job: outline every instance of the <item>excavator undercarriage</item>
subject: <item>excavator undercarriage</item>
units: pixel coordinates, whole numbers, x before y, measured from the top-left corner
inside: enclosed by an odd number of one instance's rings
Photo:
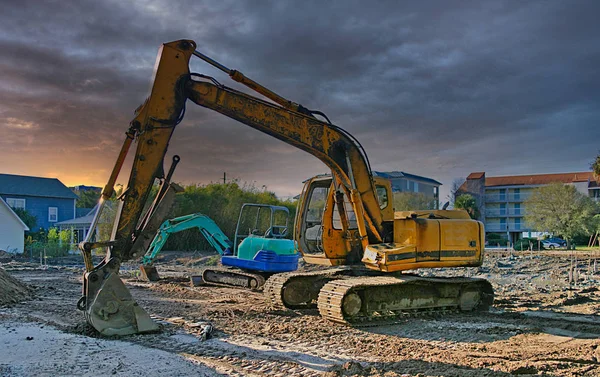
[[[268,280],[263,291],[270,305],[278,310],[318,308],[321,316],[332,321],[353,326],[367,326],[377,324],[410,314],[428,313],[449,310],[472,311],[485,311],[492,305],[494,295],[492,285],[484,279],[466,278],[427,278],[416,275],[397,273],[384,276],[374,271],[359,267],[355,268],[338,268],[312,272],[295,272],[275,275]]]

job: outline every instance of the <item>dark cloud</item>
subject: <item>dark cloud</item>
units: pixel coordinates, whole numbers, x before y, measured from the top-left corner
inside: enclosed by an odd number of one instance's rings
[[[4,1],[0,21],[0,127],[4,135],[0,142],[0,157],[9,173],[57,175],[70,183],[102,183],[106,178],[132,113],[146,96],[159,43],[182,38],[195,39],[199,49],[230,67],[241,71],[286,97],[323,112],[362,141],[376,170],[403,170],[436,178],[449,187],[453,179],[481,169],[493,175],[584,170],[598,149],[600,110],[600,26],[596,19],[600,6],[596,1],[549,1],[507,2],[483,1],[373,2],[348,1],[332,2],[306,1],[240,2],[234,1],[159,1]],[[191,109],[173,139],[170,152],[182,155],[183,161],[175,178],[189,182],[217,181],[225,170],[231,176],[290,195],[299,190],[301,180],[326,169],[315,158],[205,109]],[[197,60],[191,68],[233,86],[225,75]]]

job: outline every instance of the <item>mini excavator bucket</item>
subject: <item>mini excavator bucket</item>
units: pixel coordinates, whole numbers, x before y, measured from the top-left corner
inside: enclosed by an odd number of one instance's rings
[[[144,264],[140,265],[141,278],[144,280],[151,282],[155,282],[160,280],[160,276],[155,266],[153,265],[142,265]]]

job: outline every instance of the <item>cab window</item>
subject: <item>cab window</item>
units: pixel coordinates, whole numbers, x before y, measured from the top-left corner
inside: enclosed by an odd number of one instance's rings
[[[385,209],[388,205],[388,196],[387,191],[385,186],[376,186],[376,190],[380,209]]]
[[[343,196],[343,200],[345,212],[349,223],[349,229],[357,229],[358,227],[356,219],[356,215],[354,211],[353,207],[347,196],[344,191]],[[333,228],[337,230],[343,229],[340,215],[339,210],[336,205],[333,212]]]

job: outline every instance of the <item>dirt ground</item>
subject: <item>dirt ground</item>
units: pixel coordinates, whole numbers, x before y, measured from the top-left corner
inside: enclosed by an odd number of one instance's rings
[[[232,288],[190,287],[187,278],[205,262],[215,260],[207,255],[168,253],[157,266],[164,279],[157,283],[139,281],[136,265],[129,265],[123,275],[133,295],[144,308],[165,327],[161,334],[131,336],[116,340],[97,339],[84,324],[83,314],[74,307],[80,296],[82,265],[40,267],[36,264],[16,261],[0,264],[12,275],[34,287],[35,298],[12,307],[0,309],[0,342],[4,349],[22,350],[0,355],[0,375],[64,375],[151,375],[318,376],[501,376],[524,375],[573,376],[600,376],[600,272],[596,273],[592,255],[579,255],[576,262],[564,252],[539,255],[490,252],[482,268],[418,271],[424,275],[467,276],[482,277],[491,281],[497,294],[494,308],[488,313],[456,313],[424,317],[404,318],[393,324],[378,327],[352,328],[327,322],[319,317],[317,310],[283,312],[274,310],[265,305],[261,293]],[[212,338],[202,342],[199,336],[197,322],[211,322],[215,330]],[[54,353],[34,353],[31,360],[23,363],[23,355],[36,343],[46,351],[55,341]],[[577,281],[570,285],[569,276]]]

